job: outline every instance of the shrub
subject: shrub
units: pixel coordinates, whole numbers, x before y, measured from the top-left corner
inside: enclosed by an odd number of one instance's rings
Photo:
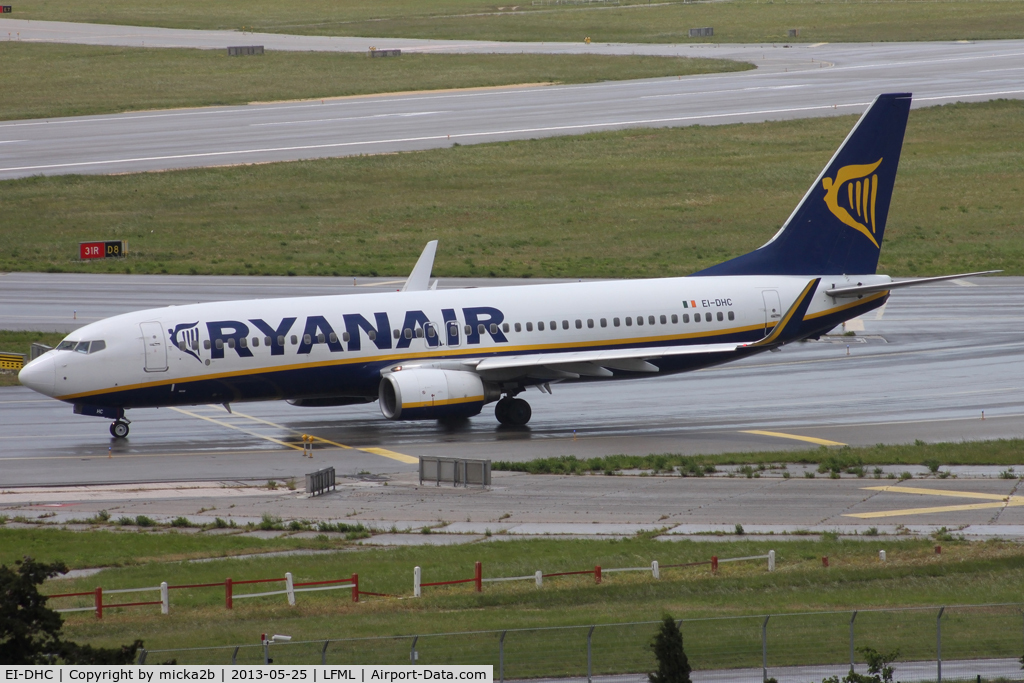
[[[156,525],[155,520],[144,515],[138,515],[135,519],[135,524],[140,527],[151,527]]]
[[[282,519],[279,517],[273,516],[268,513],[263,513],[260,524],[258,526],[259,529],[264,530],[279,530],[283,529]]]
[[[691,683],[690,677],[691,669],[684,651],[682,635],[675,621],[671,615],[666,615],[659,630],[650,646],[658,663],[657,671],[648,675],[649,683]]]
[[[186,517],[180,516],[172,520],[171,525],[173,527],[177,527],[181,528],[194,526]]]

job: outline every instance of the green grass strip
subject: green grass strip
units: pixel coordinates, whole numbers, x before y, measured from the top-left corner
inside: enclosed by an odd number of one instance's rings
[[[923,465],[936,470],[941,466],[958,465],[1019,465],[1024,462],[1024,439],[929,444],[921,441],[914,444],[827,448],[706,455],[654,454],[642,456],[622,455],[582,458],[571,455],[520,462],[498,461],[492,464],[492,470],[523,472],[534,474],[573,474],[610,473],[635,469],[661,473],[677,472],[683,476],[701,477],[716,472],[716,465],[747,465],[759,468],[750,470],[751,474],[786,463],[817,464],[820,472],[867,474],[867,466],[886,465]],[[1017,478],[1008,471],[1008,478]]]
[[[667,57],[586,55],[406,54],[396,58],[372,59],[365,53],[269,52],[261,56],[227,57],[226,50],[156,49],[6,42],[0,42],[0,60],[4,65],[2,80],[5,97],[0,100],[0,119],[44,118],[150,109],[245,104],[249,102],[323,98],[393,92],[513,85],[527,83],[573,83],[675,76],[748,70],[754,65],[727,60]]]
[[[678,0],[655,2],[640,0],[585,4],[548,0],[499,6],[484,0],[439,0],[426,3],[409,0],[360,0],[342,3],[318,0],[300,3],[281,3],[270,0],[222,0],[215,3],[191,0],[165,5],[109,0],[99,3],[84,3],[71,0],[28,0],[14,5],[13,18],[211,29],[241,29],[294,34],[518,41],[565,41],[582,43],[587,36],[596,42],[752,42],[756,43],[807,42],[868,42],[922,40],[973,40],[1022,37],[1019,2],[1011,0],[895,0],[884,2],[833,0],[733,0],[729,2],[695,3]],[[714,38],[690,39],[688,28],[714,27]],[[796,38],[789,35],[791,28],[801,31]]]
[[[435,276],[586,277],[660,277],[685,275],[761,246],[778,230],[857,119],[846,117],[707,127],[632,130],[451,148],[412,153],[128,175],[36,177],[0,182],[4,228],[0,236],[0,270],[205,274],[407,275],[427,240],[440,239]],[[880,261],[880,272],[905,277],[1003,268],[1008,275],[1024,273],[1024,101],[999,101],[912,110]],[[117,262],[82,263],[77,260],[79,240],[126,239],[130,256]]]

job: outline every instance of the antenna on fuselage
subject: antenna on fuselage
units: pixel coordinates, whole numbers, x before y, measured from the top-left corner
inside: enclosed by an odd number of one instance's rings
[[[430,289],[430,280],[437,244],[437,240],[433,240],[427,243],[405,284],[401,291],[407,292],[412,291],[426,291]]]

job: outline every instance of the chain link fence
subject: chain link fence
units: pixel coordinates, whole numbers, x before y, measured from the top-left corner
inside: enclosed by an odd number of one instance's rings
[[[690,619],[679,620],[694,683],[759,683],[773,677],[780,683],[813,683],[830,676],[844,676],[852,667],[859,673],[867,673],[867,663],[859,649],[866,646],[884,653],[899,649],[894,679],[905,682],[957,680],[1024,681],[1020,660],[1024,652],[1024,604],[1009,604],[864,610]],[[251,645],[148,651],[140,654],[140,663],[160,663],[174,658],[179,664],[290,664],[493,664],[495,680],[543,679],[612,680],[616,683],[644,683],[656,664],[650,645],[661,621],[599,625],[416,635],[395,637],[344,638]]]

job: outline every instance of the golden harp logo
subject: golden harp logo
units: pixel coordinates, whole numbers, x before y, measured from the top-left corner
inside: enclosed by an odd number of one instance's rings
[[[882,162],[881,158],[873,164],[855,165],[844,166],[837,171],[835,179],[826,177],[821,181],[826,192],[824,200],[828,208],[840,221],[865,235],[876,247],[880,248],[875,236],[876,229],[875,208],[878,185],[878,176],[874,172]]]

